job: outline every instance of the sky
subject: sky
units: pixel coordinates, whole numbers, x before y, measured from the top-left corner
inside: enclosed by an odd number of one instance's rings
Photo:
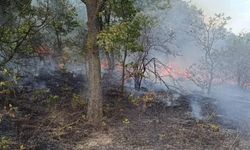
[[[243,32],[250,32],[250,0],[191,0],[191,2],[193,4],[199,8],[203,9],[206,16],[213,16],[213,14],[218,13],[223,13],[227,16],[229,16],[232,18],[227,26],[228,30],[229,29],[231,28],[233,33],[237,34]],[[190,1],[190,0],[184,0],[186,1]]]

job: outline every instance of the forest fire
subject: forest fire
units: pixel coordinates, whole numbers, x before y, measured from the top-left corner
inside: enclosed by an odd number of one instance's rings
[[[35,50],[39,57],[43,57],[50,56],[53,54],[53,50],[49,48],[49,47],[46,43],[42,43],[44,44],[40,44],[37,48],[36,46]]]
[[[239,33],[247,16],[242,13],[250,14],[250,3],[234,2],[223,0],[218,1],[214,0],[200,2],[184,0],[38,0],[0,0],[0,150],[17,149],[24,150],[28,149],[47,150],[66,150],[70,149],[83,150],[150,149],[154,150],[169,149],[177,150],[184,149],[250,149],[250,50],[250,29],[244,33]],[[228,10],[233,2],[238,9]]]
[[[177,80],[179,79],[184,80],[189,80],[191,76],[191,74],[188,70],[184,69],[183,69],[177,65],[174,65],[173,63],[169,63],[171,64],[165,66],[164,64],[164,66],[160,64],[161,65],[157,66],[156,70],[159,72],[159,76],[162,77],[170,77]],[[109,68],[109,64],[107,60],[105,59],[104,58],[101,62],[101,66],[102,70],[108,70]],[[116,64],[116,68],[114,68],[120,72],[122,71],[122,65],[120,64]],[[154,70],[153,68],[152,70]]]
[[[191,75],[192,74],[188,73],[190,72],[184,69],[182,69],[176,65],[173,65],[171,64],[166,67],[160,67],[159,71],[161,76],[166,77],[170,77],[174,79],[179,79],[186,80],[190,79]]]

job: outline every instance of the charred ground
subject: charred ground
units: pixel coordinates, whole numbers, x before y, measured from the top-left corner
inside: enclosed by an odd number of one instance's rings
[[[219,118],[213,117],[215,108],[208,100],[203,103],[203,115],[208,117],[202,121],[194,119],[192,116],[190,103],[191,95],[181,95],[172,105],[160,100],[164,97],[167,98],[170,92],[164,91],[156,91],[142,92],[138,94],[127,92],[126,96],[122,97],[116,87],[105,87],[104,94],[105,99],[104,106],[104,111],[105,117],[102,124],[102,127],[98,129],[87,124],[86,115],[87,99],[85,98],[87,93],[86,88],[87,83],[83,76],[61,71],[57,71],[52,73],[41,74],[22,83],[22,86],[14,86],[9,94],[1,96],[1,110],[2,117],[0,125],[0,132],[2,137],[2,143],[5,143],[9,149],[18,149],[22,148],[43,150],[52,149],[110,149],[175,149],[249,149],[249,145],[244,138],[239,136],[234,130],[229,130],[219,125]]]

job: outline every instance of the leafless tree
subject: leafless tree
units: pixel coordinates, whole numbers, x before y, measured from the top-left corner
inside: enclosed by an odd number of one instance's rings
[[[140,38],[140,42],[143,47],[143,51],[135,53],[132,57],[132,61],[127,65],[127,69],[129,73],[129,76],[133,78],[134,80],[134,88],[139,91],[141,89],[141,85],[144,78],[150,77],[150,75],[154,74],[154,76],[158,78],[160,77],[159,72],[161,70],[157,70],[157,66],[160,61],[153,55],[151,54],[157,51],[163,54],[169,55],[170,54],[175,54],[175,52],[174,52],[169,49],[169,45],[173,39],[174,39],[175,35],[174,31],[168,29],[165,37],[159,37],[154,30],[154,28],[157,28],[157,24],[156,26],[152,21],[151,23],[147,23],[147,24],[142,31],[142,34]],[[163,81],[165,80],[160,80]]]
[[[212,17],[206,18],[201,12],[200,14],[199,19],[198,19],[191,23],[190,29],[188,32],[194,39],[197,44],[201,49],[204,55],[203,56],[198,65],[196,64],[192,65],[189,69],[190,75],[190,79],[197,85],[202,88],[206,90],[207,94],[210,94],[215,76],[216,64],[217,66],[216,60],[217,54],[219,50],[216,48],[216,44],[217,44],[222,40],[224,39],[226,33],[225,28],[225,26],[230,18],[231,17],[225,17],[224,14],[216,14]]]

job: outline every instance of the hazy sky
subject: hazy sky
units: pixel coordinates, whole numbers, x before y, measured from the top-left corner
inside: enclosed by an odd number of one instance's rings
[[[192,4],[196,5],[198,8],[202,8],[204,11],[206,15],[211,16],[215,13],[223,13],[227,16],[233,17],[229,23],[228,28],[232,28],[232,31],[235,33],[239,33],[243,31],[246,32],[250,32],[250,0],[191,0]],[[187,1],[189,0],[185,0]]]

